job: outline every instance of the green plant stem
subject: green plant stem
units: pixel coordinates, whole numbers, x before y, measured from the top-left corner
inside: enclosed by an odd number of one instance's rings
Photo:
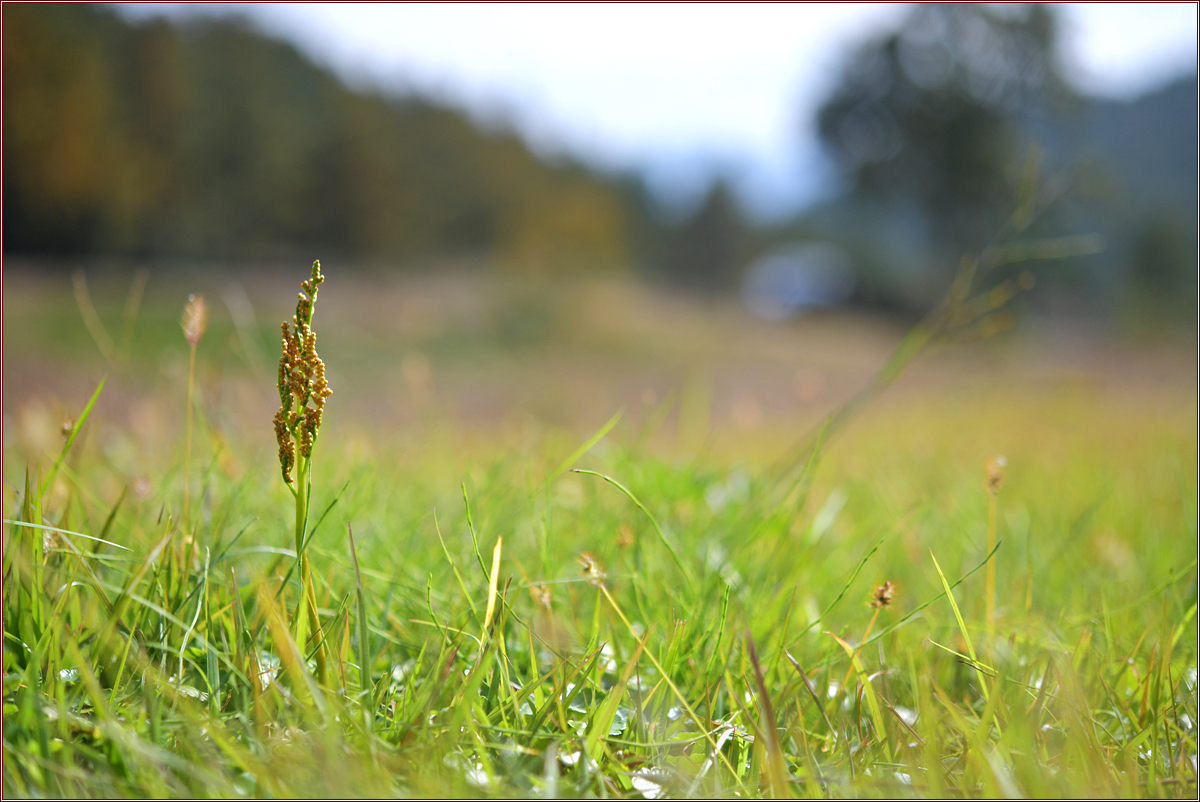
[[[297,609],[296,620],[297,646],[303,650],[311,632],[318,636],[320,645],[316,652],[318,681],[323,685],[327,685],[327,670],[311,566],[304,548],[308,514],[310,472],[311,460],[300,455],[297,460],[295,497],[296,501],[295,534],[296,550],[300,565],[301,600]]]
[[[309,480],[309,460],[301,456],[297,458],[295,499],[295,545],[297,556],[302,557],[308,510],[308,503],[307,484]]]
[[[881,607],[876,607],[868,625],[858,645],[850,657],[850,664],[844,677],[836,692],[831,704],[833,710],[836,710],[836,706],[841,695],[845,689],[852,673],[854,669],[854,659],[860,653],[868,638],[878,617]]]
[[[989,655],[993,655],[995,632],[995,587],[996,573],[994,560],[989,560],[987,566],[985,587],[986,597],[986,616],[985,627],[987,643],[986,647]],[[994,548],[996,535],[996,513],[997,503],[996,494],[989,492],[988,538],[987,542],[989,554]]]
[[[194,393],[194,380],[196,345],[192,344],[190,348],[188,379],[186,423],[186,438],[184,468],[183,472],[184,476],[183,522],[185,529],[188,522],[188,517],[190,494],[190,461],[192,438],[193,403]]]

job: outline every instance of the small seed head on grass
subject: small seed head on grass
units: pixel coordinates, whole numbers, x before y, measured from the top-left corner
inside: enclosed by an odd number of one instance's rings
[[[189,345],[193,347],[197,346],[207,327],[207,310],[203,295],[196,295],[190,294],[181,321],[181,325]]]
[[[872,593],[870,606],[877,609],[883,608],[887,608],[892,604],[897,587],[897,583],[890,581],[886,581],[874,589]]]
[[[535,585],[530,587],[530,592],[536,603],[543,607],[547,610],[551,610],[552,598],[550,589],[545,586]]]
[[[583,573],[591,584],[597,587],[603,587],[606,576],[603,568],[592,552],[586,551],[579,556],[578,560]]]
[[[988,459],[985,464],[985,487],[990,494],[997,495],[1002,487],[1004,480],[1004,468],[1006,467],[1007,461],[1005,457],[1001,455],[996,455]]]

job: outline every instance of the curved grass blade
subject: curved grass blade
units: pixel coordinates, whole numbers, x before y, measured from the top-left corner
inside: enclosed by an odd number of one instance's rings
[[[555,469],[544,482],[538,493],[544,492],[549,485],[596,445],[619,422],[625,410],[619,410],[598,430],[584,443]]]
[[[623,493],[647,516],[660,540],[665,546],[687,582],[690,590],[694,596],[695,590],[695,583],[693,578],[680,557],[675,547],[666,536],[655,518],[640,500],[626,487],[615,479],[597,472],[583,469],[574,469],[574,473],[584,474],[596,476],[611,484]]]
[[[868,675],[859,657],[860,649],[856,649],[847,642],[832,632],[827,631],[826,634],[834,638],[850,657],[853,665],[858,675],[864,698],[867,702],[870,713],[876,732],[876,736],[880,744],[883,745],[890,758],[890,749],[887,744],[882,713],[875,692]]]
[[[801,637],[824,619],[828,614],[844,597],[866,563],[882,545],[885,538],[881,538],[864,556],[860,561],[838,595],[826,608],[797,635],[796,639]]]
[[[941,569],[931,549],[930,553],[936,569],[952,608],[960,630],[966,644],[971,663],[982,676],[983,671],[978,668],[978,660],[969,633],[953,595],[952,590]],[[981,687],[984,698],[988,698],[989,693],[986,682],[981,679]]]
[[[81,537],[90,540],[106,544],[122,550],[133,551],[129,548],[108,540],[82,533],[47,525],[36,524],[12,519],[3,519],[3,522],[11,525],[54,532],[60,534]]]
[[[106,382],[106,378],[101,380],[98,386],[85,406],[79,417],[74,423],[66,441],[53,467],[39,488],[39,496],[44,496],[47,490],[53,486],[53,482],[67,454],[73,445],[83,425],[87,420],[94,405]]]
[[[370,676],[371,662],[371,656],[365,597],[356,549],[351,526],[348,523],[347,527],[350,550],[353,562],[355,581],[357,631],[358,643],[357,656],[359,664],[360,695],[365,694],[371,690]],[[368,708],[364,721],[369,729],[374,716]]]

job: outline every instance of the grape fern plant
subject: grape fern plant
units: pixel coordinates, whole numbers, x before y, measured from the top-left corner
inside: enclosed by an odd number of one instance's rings
[[[295,499],[295,547],[300,566],[301,597],[295,619],[296,643],[303,649],[311,636],[320,637],[320,625],[311,569],[305,552],[311,485],[311,461],[313,448],[319,432],[326,400],[332,393],[325,375],[325,366],[316,350],[316,335],[311,326],[319,286],[324,280],[318,261],[314,261],[310,279],[302,282],[292,323],[281,323],[282,347],[277,384],[281,405],[274,418],[274,426],[279,447],[279,458],[283,479]],[[326,663],[319,639],[316,654],[318,677],[323,684],[327,681]]]

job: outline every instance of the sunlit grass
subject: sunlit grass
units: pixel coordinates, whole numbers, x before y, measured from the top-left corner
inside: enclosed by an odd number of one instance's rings
[[[660,415],[594,421],[592,438],[541,427],[483,446],[442,421],[428,434],[396,433],[380,421],[337,422],[340,383],[314,458],[307,549],[327,665],[322,679],[313,638],[295,640],[302,574],[296,570],[294,498],[280,479],[274,453],[220,433],[220,421],[197,415],[189,528],[183,525],[183,438],[121,441],[130,454],[87,435],[86,392],[66,403],[79,439],[60,450],[27,460],[5,444],[4,793],[15,796],[875,796],[1194,797],[1196,790],[1196,437],[1194,392],[1171,387],[1154,397],[995,386],[978,397],[960,388],[888,394],[828,438],[802,471],[785,459],[799,426],[655,440]],[[994,497],[996,550],[990,555],[986,459],[1005,455],[1004,482]],[[184,387],[165,387],[162,407],[183,410]],[[990,628],[985,581],[995,571],[994,623]],[[875,589],[895,585],[886,606]],[[676,410],[680,396],[654,402]]]

